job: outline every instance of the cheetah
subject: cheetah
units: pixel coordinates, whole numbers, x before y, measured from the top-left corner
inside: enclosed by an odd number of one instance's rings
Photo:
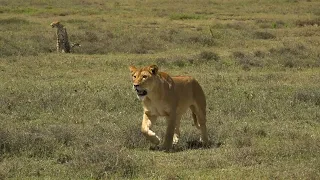
[[[55,21],[50,24],[52,28],[57,28],[57,33],[56,31],[57,39],[57,44],[56,46],[58,54],[59,52],[66,53],[70,53],[72,48],[75,46],[81,46],[80,44],[76,43],[70,45],[70,43],[68,39],[68,36],[66,28],[58,21]]]

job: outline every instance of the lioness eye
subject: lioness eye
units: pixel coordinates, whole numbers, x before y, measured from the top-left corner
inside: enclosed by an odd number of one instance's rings
[[[145,75],[142,76],[144,80],[146,78],[148,77]]]
[[[133,77],[134,78],[136,78],[135,74]]]

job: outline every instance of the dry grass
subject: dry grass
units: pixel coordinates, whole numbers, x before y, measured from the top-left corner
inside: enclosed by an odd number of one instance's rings
[[[317,179],[320,175],[319,152],[320,146],[319,65],[320,59],[319,7],[319,1],[260,1],[256,3],[247,0],[211,1],[120,1],[41,1],[3,0],[0,6],[0,82],[0,179],[194,179]],[[128,65],[158,64],[161,69],[173,75],[192,75],[203,85],[207,100],[208,127],[212,146],[206,150],[198,147],[199,132],[192,124],[191,114],[183,116],[181,140],[174,153],[167,153],[149,150],[150,145],[140,133],[141,107],[131,88]],[[55,49],[55,30],[48,25],[55,20],[59,20],[67,27],[71,42],[79,43],[83,46],[73,49],[73,54],[56,54]],[[161,118],[153,128],[163,137],[165,129],[165,122]]]

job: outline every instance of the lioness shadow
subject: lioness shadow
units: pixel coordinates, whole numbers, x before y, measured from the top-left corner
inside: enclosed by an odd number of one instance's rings
[[[219,148],[222,144],[222,142],[209,142],[209,144],[208,145],[204,145],[200,140],[189,140],[191,141],[186,141],[186,143],[184,143],[178,144],[173,146],[172,150],[168,151],[171,152],[180,152],[188,150],[202,149]],[[154,146],[149,148],[151,149],[149,150],[156,151],[162,151],[162,149],[158,146]]]

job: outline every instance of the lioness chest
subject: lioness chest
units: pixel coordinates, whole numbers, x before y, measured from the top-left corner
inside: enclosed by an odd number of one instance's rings
[[[167,116],[171,113],[173,112],[178,114],[182,114],[185,113],[189,106],[193,104],[194,100],[193,94],[192,91],[193,91],[192,84],[193,79],[191,77],[183,76],[181,77],[173,77],[174,83],[174,87],[170,92],[172,93],[168,93],[160,99],[156,100],[154,100],[146,99],[143,104],[144,104],[144,110],[147,115],[158,116]]]
[[[143,104],[144,104],[144,110],[145,114],[152,116],[170,116],[168,115],[172,112],[172,108],[168,102],[161,100],[155,101],[149,100],[151,99],[146,99]]]

